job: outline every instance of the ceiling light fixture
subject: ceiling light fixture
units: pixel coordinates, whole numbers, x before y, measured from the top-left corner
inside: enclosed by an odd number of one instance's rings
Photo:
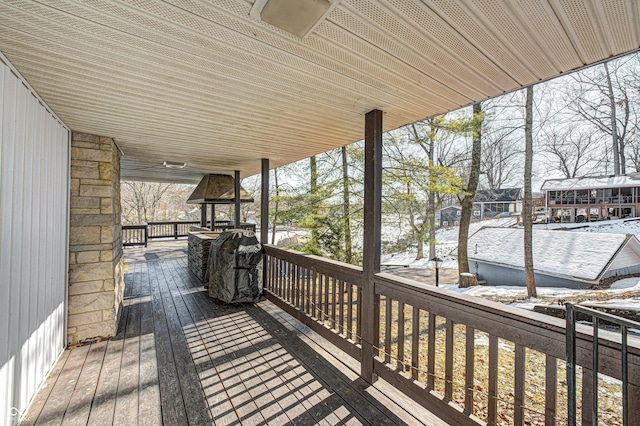
[[[250,12],[250,16],[255,19],[261,20],[285,31],[304,39],[309,34],[314,31],[317,27],[338,4],[342,0],[256,0]]]
[[[168,161],[164,161],[163,164],[165,167],[173,169],[181,169],[185,167],[186,165],[186,163],[176,162]]]

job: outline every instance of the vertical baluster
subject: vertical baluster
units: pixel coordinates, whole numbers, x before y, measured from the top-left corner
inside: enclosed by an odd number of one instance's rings
[[[347,338],[353,340],[353,308],[354,310],[353,301],[353,286],[350,282],[347,285],[347,304],[348,308],[347,315]]]
[[[420,326],[419,320],[420,320],[420,309],[414,306],[412,309],[412,328],[411,332],[412,340],[412,347],[411,370],[411,377],[414,381],[418,379],[419,346]]]
[[[343,279],[338,281],[339,304],[339,317],[338,321],[339,325],[339,332],[340,334],[344,334],[344,283]]]
[[[315,317],[316,319],[321,320],[322,316],[323,303],[323,274],[316,272],[315,278],[317,283],[317,293],[316,298],[317,304],[316,302]]]
[[[280,259],[278,259],[278,277],[279,296],[283,299],[285,299],[284,288],[284,278],[285,280],[284,271],[284,260]]]
[[[582,423],[583,426],[589,426],[593,424],[592,419],[593,405],[593,392],[594,388],[593,379],[593,373],[590,369],[583,367],[582,372]]]
[[[305,301],[306,311],[310,316],[312,311],[311,292],[311,270],[306,268],[305,267],[304,272],[305,290],[306,288],[305,295]]]
[[[281,279],[281,289],[282,297],[286,302],[287,300],[288,293],[287,288],[287,279],[288,273],[286,267],[286,263],[283,259],[281,262],[281,273],[280,271]]]
[[[497,395],[498,373],[498,338],[493,335],[489,335],[489,381],[488,385],[489,389],[488,404],[488,415],[487,424],[495,424],[497,416]]]
[[[310,270],[311,290],[311,308],[310,313],[313,318],[317,318],[317,314],[318,314],[317,310],[318,306],[317,305],[317,275],[315,270]]]
[[[263,290],[271,290],[271,285],[272,281],[271,272],[270,268],[271,268],[271,257],[265,254],[263,260],[265,266],[264,267],[264,274],[265,274],[263,286],[264,286]]]
[[[335,330],[336,328],[336,310],[337,306],[336,295],[336,278],[332,276],[331,281],[331,329]]]
[[[592,316],[593,332],[592,351],[593,355],[592,360],[592,381],[593,385],[592,408],[592,424],[598,424],[598,363],[599,355],[598,351],[599,342],[599,338],[598,334],[599,330],[599,318],[594,314]],[[584,413],[582,417],[586,417]]]
[[[447,318],[445,328],[446,332],[445,341],[445,399],[452,400],[453,388],[453,368],[454,336],[454,323],[451,319]]]
[[[557,378],[557,359],[549,355],[546,355],[545,393],[545,426],[555,426],[556,410]]]
[[[325,275],[324,284],[324,300],[323,321],[328,321],[329,319],[329,297],[330,291],[329,287],[330,277],[327,275]]]
[[[285,264],[286,265],[287,271],[287,279],[285,283],[285,288],[287,292],[287,296],[286,298],[287,302],[291,303],[291,299],[293,299],[293,284],[292,286],[293,278],[293,266],[290,261]]]
[[[525,373],[525,368],[526,348],[522,345],[515,343],[515,378],[514,401],[514,425],[524,425],[524,395]]]
[[[362,286],[360,285],[356,287],[357,294],[356,301],[356,343],[360,344],[362,335],[362,296],[363,298],[362,290]],[[379,337],[379,330],[374,333]],[[379,324],[374,324],[374,330],[376,326],[379,328]]]
[[[285,265],[284,260],[280,259],[279,264],[279,277],[280,297],[285,300],[286,300],[285,288],[285,278],[286,280],[285,271]]]
[[[436,315],[430,312],[429,314],[428,327],[428,350],[427,369],[428,373],[427,382],[427,387],[430,389],[434,389],[435,371],[435,347],[436,335],[435,337],[436,329]]]
[[[398,302],[398,338],[397,342],[398,352],[398,357],[397,368],[404,372],[404,302]]]
[[[385,363],[390,363],[391,345],[391,333],[392,311],[392,300],[389,296],[385,296],[385,334],[384,355]]]
[[[466,348],[465,355],[465,402],[464,409],[467,414],[473,414],[474,390],[475,392],[474,381],[475,359],[475,328],[466,325],[466,331],[465,344]]]
[[[299,265],[295,265],[296,289],[296,306],[301,310],[303,310],[303,299],[304,295],[302,283],[302,269]]]
[[[281,279],[282,275],[281,270],[281,259],[275,257],[274,262],[274,270],[275,276],[274,281],[276,293],[278,297],[282,298],[282,293],[281,288],[282,290]]]
[[[295,274],[294,269],[295,267],[293,263],[289,262],[288,265],[288,287],[289,293],[288,302],[291,304],[295,306]]]
[[[622,358],[622,383],[623,415],[623,425],[629,425],[629,417],[628,374],[628,330],[627,326],[623,325],[621,326]]]

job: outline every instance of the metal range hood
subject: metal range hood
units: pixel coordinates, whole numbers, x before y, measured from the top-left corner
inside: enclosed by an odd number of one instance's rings
[[[213,174],[209,174],[204,176],[186,202],[189,204],[231,204],[235,203],[235,194],[234,177],[229,175]],[[254,202],[254,200],[248,192],[241,187],[240,190],[240,203]]]

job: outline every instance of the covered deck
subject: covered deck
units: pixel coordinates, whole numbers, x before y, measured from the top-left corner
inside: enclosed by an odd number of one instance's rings
[[[149,424],[153,425],[258,424],[370,424],[381,425],[424,424],[447,424],[381,380],[372,387],[359,377],[359,364],[318,335],[266,300],[256,304],[229,306],[210,299],[202,285],[187,268],[186,241],[155,242],[148,248],[132,248],[124,251],[127,266],[125,304],[117,336],[66,350],[57,364],[23,420],[22,425],[79,424]]]

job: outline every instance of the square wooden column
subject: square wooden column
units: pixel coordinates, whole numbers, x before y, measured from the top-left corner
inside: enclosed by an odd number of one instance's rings
[[[234,195],[235,203],[235,208],[234,229],[241,229],[240,222],[241,212],[240,207],[241,203],[240,182],[240,171],[236,170],[234,173],[234,181],[235,197]]]
[[[261,211],[260,234],[260,240],[261,244],[267,244],[268,240],[268,231],[269,209],[269,159],[264,158],[262,161],[262,168],[261,172],[262,174],[261,197]]]
[[[376,378],[373,371],[373,365],[374,347],[379,347],[379,296],[375,296],[374,275],[380,271],[381,239],[381,196],[382,174],[382,110],[372,110],[365,115],[364,200],[364,229],[363,252],[363,280],[361,290],[361,313],[360,317],[362,334],[362,352],[361,375],[368,383],[373,383]]]

